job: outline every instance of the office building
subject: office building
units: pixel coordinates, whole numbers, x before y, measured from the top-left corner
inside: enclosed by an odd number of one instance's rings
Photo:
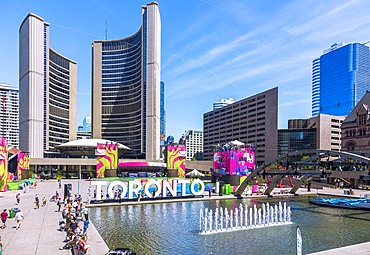
[[[215,146],[222,145],[234,140],[255,146],[257,164],[260,164],[277,156],[277,131],[278,109],[278,87],[266,91],[241,100],[221,108],[205,113],[203,118],[203,140],[204,146],[203,155],[205,160],[212,160]]]
[[[77,133],[77,140],[84,139],[90,139],[91,137],[91,132],[79,131]]]
[[[355,106],[370,88],[370,50],[365,44],[355,43],[348,44],[342,43],[332,45],[329,49],[325,50],[323,55],[313,61],[312,72],[312,115],[315,116],[321,113],[326,114],[340,116],[346,116]]]
[[[9,146],[19,147],[19,138],[18,140],[19,134],[19,92],[18,88],[14,88],[7,84],[0,84],[0,137],[3,137],[8,140]]]
[[[94,41],[92,45],[93,56],[92,61],[93,70],[92,91],[92,137],[110,140],[125,144],[131,149],[124,157],[145,158],[149,160],[156,160],[160,158],[160,79],[161,57],[161,23],[158,3],[152,2],[142,8],[142,25],[136,33],[123,39]]]
[[[186,150],[186,160],[193,160],[191,159],[199,160],[203,160],[203,131],[187,130],[185,134],[183,136],[185,140]]]
[[[160,134],[164,136],[165,138],[166,132],[166,118],[165,101],[165,84],[162,80],[161,82],[160,91]]]
[[[342,124],[341,128],[342,138],[342,151],[346,151],[358,153],[370,154],[370,144],[369,140],[370,136],[370,92],[366,92],[366,93],[363,97],[355,107],[345,119]]]
[[[282,155],[286,154],[290,152],[308,150],[312,150],[316,149],[316,128],[304,128],[300,129],[278,129],[278,155]]]
[[[234,98],[230,98],[226,99],[220,99],[220,101],[218,102],[213,103],[213,110],[215,110],[231,104],[235,102]]]
[[[278,154],[282,155],[289,152],[315,149],[326,150],[340,151],[341,147],[341,125],[345,118],[345,116],[338,116],[323,114],[307,119],[292,119],[288,121],[288,129],[278,129]]]
[[[90,115],[86,115],[83,121],[82,131],[86,132],[91,133],[91,117]]]
[[[61,155],[55,149],[56,146],[77,139],[77,133],[77,63],[69,59],[50,48],[50,27],[42,18],[34,14],[28,14],[21,24],[19,32],[19,99],[20,103],[19,116],[19,146],[21,150],[30,152],[30,158],[57,157]]]

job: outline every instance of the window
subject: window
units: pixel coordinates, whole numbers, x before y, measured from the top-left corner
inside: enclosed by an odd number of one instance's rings
[[[351,143],[348,143],[347,148],[348,151],[354,151],[355,149],[355,144],[353,142],[349,142]]]
[[[358,121],[359,125],[365,125],[366,123],[366,114],[362,114],[358,116]]]

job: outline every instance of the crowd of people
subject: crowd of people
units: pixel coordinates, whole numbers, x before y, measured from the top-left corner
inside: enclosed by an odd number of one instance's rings
[[[60,196],[57,190],[54,195],[50,198],[49,202],[55,202],[57,207],[56,212],[60,212],[62,219],[59,223],[59,230],[66,232],[64,243],[66,243],[59,249],[70,249],[74,255],[83,255],[88,253],[90,247],[87,242],[87,232],[89,225],[89,217],[88,210],[83,203],[81,195],[74,195],[70,193],[63,200]],[[7,222],[9,219],[14,217],[16,224],[15,229],[17,230],[20,228],[25,217],[20,208],[14,208],[10,209],[3,209],[0,214],[1,223],[0,228],[1,229],[7,228]],[[40,202],[42,207],[46,207],[47,203],[47,199],[46,195],[39,196],[36,192],[34,199],[34,209],[36,210],[40,209]],[[21,194],[16,192],[15,199],[15,205],[20,206],[21,204]],[[0,255],[2,254],[3,246],[3,242],[0,235]],[[61,188],[61,184],[59,181],[59,188]]]
[[[71,249],[73,254],[78,255],[82,255],[87,254],[90,247],[87,242],[87,232],[89,225],[89,217],[88,210],[83,203],[81,195],[70,195],[64,198],[64,202],[59,197],[57,201],[58,211],[59,213],[61,208],[63,204],[63,208],[61,213],[63,220],[59,222],[60,231],[66,231],[65,244],[59,249]]]

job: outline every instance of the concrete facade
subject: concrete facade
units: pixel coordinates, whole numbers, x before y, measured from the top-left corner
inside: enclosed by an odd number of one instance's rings
[[[158,4],[154,2],[142,7],[142,26],[136,34],[126,38],[115,40],[94,41],[92,45],[93,49],[92,65],[93,69],[92,94],[92,137],[107,139],[125,144],[132,150],[124,156],[135,158],[145,158],[149,160],[156,160],[160,158],[160,80],[161,58],[161,24]]]
[[[19,134],[20,141],[19,146],[21,150],[29,152],[32,158],[54,157],[53,152],[56,146],[77,138],[77,129],[76,125],[77,119],[77,63],[67,58],[50,48],[49,43],[49,24],[44,22],[42,18],[34,14],[28,14],[20,26],[19,35],[19,103],[20,107],[19,120]]]
[[[202,160],[203,152],[203,131],[187,130],[184,136],[186,148],[186,160],[190,160],[194,158],[198,160]]]
[[[19,147],[19,89],[11,86],[7,84],[0,84],[0,136],[1,136],[7,139],[10,146]]]
[[[288,130],[300,130],[303,132],[308,132],[313,129],[315,129],[316,137],[315,148],[308,148],[311,149],[332,150],[336,151],[340,151],[341,147],[341,125],[345,118],[345,116],[336,116],[324,114],[319,114],[318,116],[312,117],[308,119],[292,119],[288,121]]]
[[[256,155],[257,163],[260,164],[277,156],[277,131],[278,109],[278,87],[266,91],[241,100],[222,108],[205,113],[203,118],[204,152],[204,160],[209,160],[213,159],[213,149],[215,145],[222,145],[233,140],[238,140],[246,144],[253,144],[256,148]]]

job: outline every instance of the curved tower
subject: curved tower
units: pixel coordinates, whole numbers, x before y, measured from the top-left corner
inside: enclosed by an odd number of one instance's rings
[[[55,152],[55,146],[72,140],[76,140],[77,136],[76,126],[77,92],[77,63],[61,55],[49,47],[49,24],[45,22],[42,18],[34,14],[29,13],[22,23],[19,30],[19,145],[20,149],[24,151],[30,152],[31,158],[56,157],[60,156],[60,153]]]
[[[112,140],[127,145],[131,150],[124,155],[134,158],[159,159],[160,153],[159,143],[160,139],[160,101],[161,29],[160,17],[158,4],[154,2],[142,7],[142,27],[133,35],[124,39],[112,40],[94,41],[92,45],[92,64],[93,68],[92,91],[92,137]]]
[[[46,101],[45,110],[46,114],[45,129],[49,131],[45,133],[45,144],[46,154],[52,154],[55,152],[50,152],[57,146],[77,139],[77,125],[76,121],[77,117],[77,67],[77,63],[65,57],[51,49],[49,49],[48,85],[46,89]]]

